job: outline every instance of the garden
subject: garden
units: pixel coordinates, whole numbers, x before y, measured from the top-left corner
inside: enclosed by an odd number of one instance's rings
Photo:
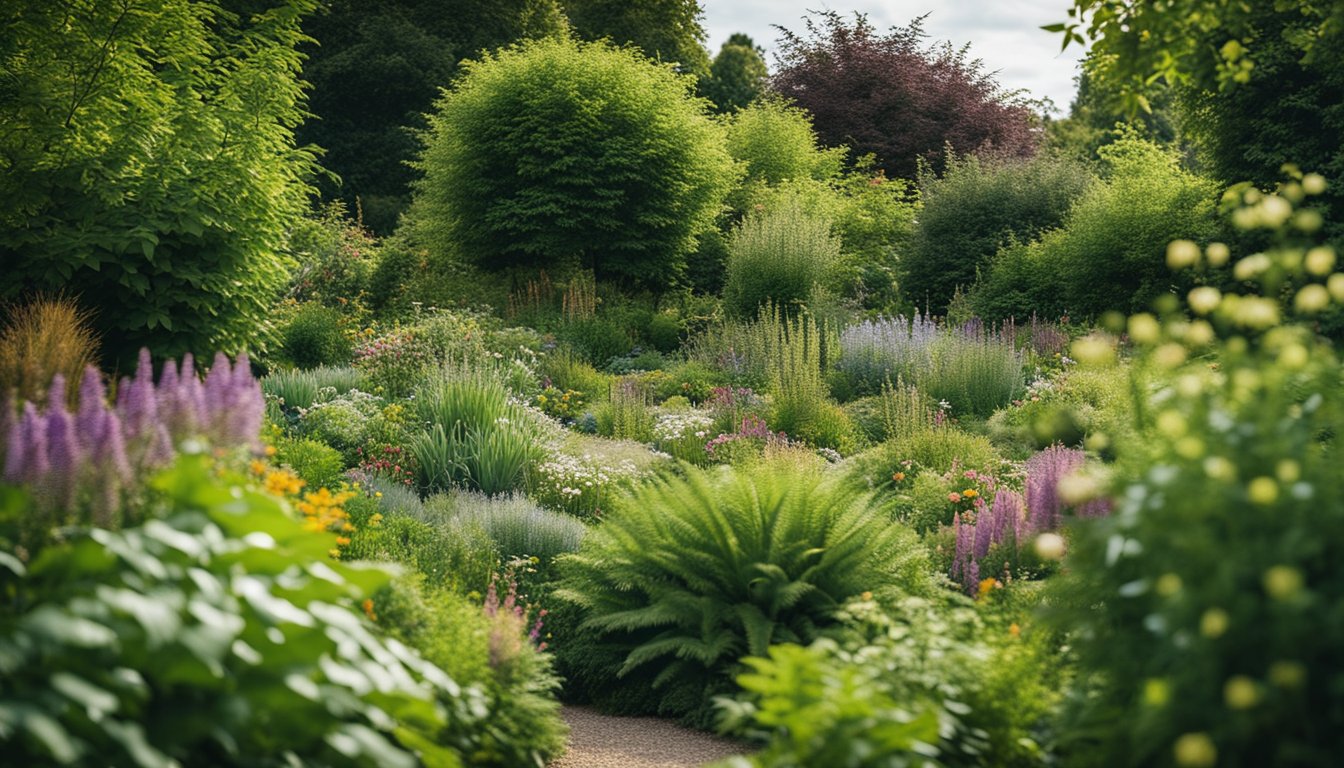
[[[726,747],[714,768],[899,768],[905,766],[1332,766],[1344,745],[1344,377],[1344,4],[1335,0],[1058,0],[1058,22],[1036,33],[1087,51],[1067,113],[1002,86],[967,49],[929,41],[921,19],[883,31],[859,13],[815,12],[778,34],[772,67],[752,38],[737,33],[711,56],[697,0],[114,0],[20,0],[0,13],[0,763],[29,766],[286,766],[599,767],[574,746],[593,713],[673,724]]]

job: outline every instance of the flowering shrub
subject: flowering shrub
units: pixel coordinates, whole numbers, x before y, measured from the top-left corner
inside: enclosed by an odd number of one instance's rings
[[[354,367],[363,373],[373,392],[389,399],[408,396],[424,375],[432,360],[429,348],[410,330],[395,330],[386,334],[366,341],[357,347],[354,354]]]
[[[571,423],[584,412],[585,400],[583,393],[573,390],[561,390],[548,386],[541,393],[537,395],[534,402],[544,413],[565,423]]]
[[[878,393],[885,382],[900,380],[915,382],[928,366],[931,345],[938,336],[939,330],[933,318],[915,314],[910,320],[902,316],[869,320],[846,327],[839,336],[839,370],[849,378],[851,392],[861,395]]]
[[[649,475],[629,459],[612,462],[596,458],[588,454],[579,457],[560,453],[537,464],[531,477],[532,495],[544,506],[585,519],[600,518],[610,495],[620,488],[629,486]]]
[[[788,445],[790,441],[784,432],[772,432],[765,421],[756,415],[749,415],[743,417],[735,432],[719,434],[704,445],[704,451],[710,459],[720,463],[731,464],[746,458],[760,456],[768,445]]]
[[[373,419],[381,415],[382,399],[369,393],[352,390],[342,395],[321,398],[319,402],[300,412],[298,427],[299,434],[318,440],[340,451],[348,464],[357,461],[360,447],[366,439]]]
[[[699,413],[668,413],[658,417],[653,426],[653,443],[655,448],[676,458],[695,464],[704,464],[708,461],[707,446],[714,420],[710,416]]]

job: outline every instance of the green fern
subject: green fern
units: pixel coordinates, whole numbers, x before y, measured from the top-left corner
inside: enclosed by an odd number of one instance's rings
[[[863,493],[815,473],[799,472],[796,464],[766,463],[743,473],[727,466],[709,471],[689,467],[636,488],[615,503],[600,526],[590,532],[577,553],[561,558],[562,581],[556,595],[582,612],[579,636],[569,642],[615,651],[621,659],[607,680],[578,680],[586,690],[603,691],[608,701],[641,701],[645,711],[679,715],[704,725],[711,713],[709,693],[726,691],[742,656],[763,654],[770,645],[782,642],[808,643],[831,621],[834,610],[850,597],[894,586],[900,592],[926,593],[934,587],[927,556],[913,533],[886,520]],[[650,707],[649,689],[656,689],[662,704]]]

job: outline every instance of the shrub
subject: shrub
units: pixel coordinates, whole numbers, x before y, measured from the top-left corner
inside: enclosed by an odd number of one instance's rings
[[[693,464],[702,465],[708,463],[710,457],[706,451],[706,443],[714,436],[711,431],[714,421],[711,417],[702,413],[669,413],[659,416],[653,427],[653,442],[656,449],[668,454],[675,459]]]
[[[596,413],[597,432],[606,437],[634,440],[640,442],[650,442],[653,437],[654,416],[650,409],[648,389],[636,378],[622,377],[611,384],[609,399]]]
[[[36,299],[10,309],[3,329],[0,333],[0,397],[14,396],[19,401],[41,402],[46,399],[47,388],[58,373],[68,382],[75,382],[97,359],[98,341],[90,325],[90,314],[67,297]]]
[[[1069,751],[1079,765],[1090,755],[1107,755],[1120,765],[1309,765],[1329,763],[1340,748],[1344,714],[1336,705],[1344,641],[1339,561],[1344,534],[1344,474],[1339,473],[1339,442],[1344,423],[1339,352],[1304,325],[1277,323],[1283,277],[1303,280],[1294,304],[1319,311],[1339,300],[1322,285],[1331,270],[1307,250],[1318,245],[1313,235],[1291,225],[1293,205],[1283,196],[1269,203],[1260,194],[1233,221],[1269,231],[1272,269],[1255,273],[1246,292],[1195,305],[1213,321],[1190,337],[1185,312],[1174,312],[1160,323],[1136,317],[1138,362],[1159,377],[1152,387],[1135,388],[1134,411],[1141,439],[1119,445],[1114,482],[1095,490],[1115,499],[1116,513],[1104,519],[1076,522],[1065,562],[1069,588],[1059,598],[1061,626],[1072,629],[1082,671],[1080,695],[1070,705]],[[1236,262],[1241,271],[1265,262],[1260,254]]]
[[[288,467],[311,488],[336,488],[341,484],[346,464],[339,450],[316,440],[300,438],[298,439],[283,439],[276,442],[276,453],[274,458],[277,465]]]
[[[1010,316],[1025,317],[1037,312],[1049,318],[1066,314],[1093,318],[1109,310],[1126,312],[1146,310],[1155,298],[1189,282],[1189,277],[1172,274],[1166,267],[1166,245],[1175,238],[1206,242],[1217,232],[1213,211],[1216,189],[1212,182],[1182,169],[1177,155],[1144,140],[1128,137],[1099,150],[1107,166],[1106,181],[1092,187],[1080,197],[1065,218],[1062,227],[1027,245],[1010,247],[997,256],[969,299],[979,315],[996,320]]]
[[[154,482],[164,501],[166,518],[117,531],[70,531],[66,542],[47,548],[23,566],[13,550],[12,526],[25,511],[9,493],[3,513],[6,564],[0,576],[6,592],[16,597],[5,605],[3,634],[5,689],[0,699],[5,721],[7,758],[26,764],[251,765],[291,762],[411,765],[423,760],[456,765],[460,755],[447,729],[450,723],[434,698],[456,703],[452,725],[485,719],[479,701],[415,652],[374,632],[352,606],[388,581],[387,573],[326,561],[330,539],[289,518],[277,498],[218,480],[208,460],[192,455]]]
[[[544,383],[549,379],[549,385],[559,390],[580,392],[588,402],[594,402],[606,396],[610,389],[610,377],[596,370],[589,362],[579,358],[569,347],[561,347],[545,355],[541,360],[539,370]]]
[[[688,96],[690,82],[628,50],[560,38],[524,43],[464,64],[462,75],[436,106],[419,166],[424,173],[413,208],[419,235],[434,254],[453,254],[493,269],[519,265],[548,267],[557,260],[571,260],[593,269],[599,278],[617,277],[664,286],[680,274],[698,234],[710,228],[734,172],[720,129],[702,114],[702,104]]]
[[[300,77],[301,20],[319,5],[307,0],[255,14],[207,13],[186,0],[156,0],[133,13],[101,3],[84,2],[77,11],[84,34],[71,38],[67,11],[45,4],[26,6],[6,21],[6,81],[25,84],[7,100],[7,124],[25,126],[0,137],[0,155],[8,159],[0,185],[0,260],[7,269],[0,300],[44,289],[69,290],[87,303],[110,358],[129,365],[140,347],[149,346],[156,357],[223,350],[232,354],[264,347],[273,335],[271,316],[274,299],[288,272],[284,254],[288,230],[308,206],[307,180],[316,168],[312,152],[297,147],[292,132],[305,114],[305,94]]]
[[[872,602],[853,602],[843,610],[844,628],[837,638],[820,640],[807,647],[791,644],[771,646],[767,656],[746,659],[749,671],[737,678],[744,691],[736,700],[720,699],[728,728],[770,740],[765,749],[750,758],[734,758],[718,768],[796,768],[825,765],[859,768],[922,764],[1014,766],[1039,764],[1044,751],[1033,737],[1057,698],[1047,686],[1049,652],[1042,642],[1011,635],[994,626],[994,632],[1009,639],[996,641],[978,612],[967,605],[907,598],[887,614]]]
[[[913,380],[931,399],[948,403],[953,414],[985,417],[1020,395],[1024,389],[1023,359],[1010,340],[1004,340],[980,331],[953,330],[942,334],[929,348],[930,364],[928,370]]]
[[[592,365],[606,367],[611,360],[621,357],[629,353],[634,345],[631,329],[606,315],[575,319],[565,323],[557,332],[557,336]]]
[[[921,467],[944,473],[958,466],[963,469],[994,470],[1001,461],[988,438],[950,427],[937,427],[923,430],[889,443],[883,449],[888,456],[901,460],[910,459]]]
[[[342,330],[344,319],[340,312],[315,302],[302,304],[281,332],[283,354],[299,369],[308,369],[323,366],[336,366],[348,363],[353,353],[353,346]]]
[[[374,596],[373,605],[378,624],[387,628],[390,634],[412,647],[462,685],[481,688],[491,717],[486,726],[469,732],[474,744],[469,764],[497,768],[543,765],[563,751],[567,730],[553,695],[560,683],[551,671],[551,660],[530,640],[526,614],[514,613],[515,606],[496,605],[493,610],[479,602],[442,589],[426,589],[414,578],[401,580]]]
[[[947,148],[958,153],[977,152],[987,145],[1003,155],[1026,156],[1034,153],[1036,143],[1030,110],[1001,89],[990,73],[984,73],[978,60],[967,60],[967,48],[956,49],[948,44],[924,50],[921,19],[882,35],[860,14],[850,26],[837,11],[820,12],[820,23],[807,18],[807,39],[781,29],[778,70],[771,80],[776,91],[810,113],[820,138],[830,146],[848,145],[859,155],[873,153],[889,179],[913,179],[920,160],[937,160]]]
[[[840,174],[845,153],[844,149],[824,149],[820,147],[808,113],[776,97],[762,99],[737,112],[728,123],[727,148],[733,159],[745,165],[746,181],[775,185],[788,181],[805,179],[828,180]]]
[[[366,560],[400,563],[421,575],[428,586],[467,594],[473,592],[484,594],[501,563],[494,542],[480,527],[443,525],[399,514],[389,514],[379,519],[373,518],[380,508],[376,499],[361,497],[347,505],[350,521],[355,530],[347,535],[351,542],[341,550],[342,559],[355,561]]]
[[[984,161],[972,156],[950,160],[941,177],[926,171],[920,179],[921,210],[908,247],[902,251],[902,289],[908,301],[936,314],[944,314],[957,288],[969,290],[981,270],[987,270],[996,251],[1012,242],[1028,242],[1046,231],[1060,226],[1073,202],[1096,182],[1086,168],[1067,160],[1043,156],[1027,161]]]
[[[810,316],[801,316],[791,320],[781,316],[772,306],[763,308],[757,324],[763,332],[765,362],[768,372],[771,397],[770,422],[773,428],[798,436],[824,411],[832,407],[822,372],[826,364],[827,339]]]
[[[458,492],[447,497],[446,512],[456,524],[481,528],[495,541],[504,560],[526,556],[538,558],[542,564],[547,564],[558,555],[577,550],[587,530],[584,524],[571,517],[544,509],[521,494],[513,494],[491,497],[471,492]]]
[[[837,368],[848,380],[849,389],[856,394],[876,394],[888,380],[901,380],[917,383],[928,367],[931,347],[939,334],[938,326],[932,318],[917,314],[909,319],[902,316],[867,320],[844,328],[839,335]]]
[[[355,351],[354,367],[364,375],[372,392],[388,399],[407,397],[427,374],[431,366],[433,358],[432,350],[412,330],[398,329],[361,344]]]
[[[586,520],[601,517],[611,498],[620,490],[641,481],[649,476],[656,464],[664,460],[644,445],[627,440],[617,441],[570,433],[556,452],[538,464],[529,478],[529,494],[545,507]]]
[[[739,318],[755,317],[763,305],[769,303],[792,310],[807,303],[817,285],[825,281],[840,255],[840,240],[831,233],[831,222],[809,213],[796,198],[775,209],[749,215],[730,238],[724,292],[725,309]]]
[[[912,534],[879,518],[859,495],[789,463],[761,464],[748,472],[688,470],[683,478],[669,475],[634,488],[611,508],[603,524],[590,531],[578,553],[562,560],[562,587],[555,595],[583,610],[583,641],[569,640],[572,654],[576,643],[614,664],[592,657],[583,672],[593,675],[575,682],[609,701],[621,700],[630,711],[660,712],[707,722],[711,695],[729,689],[731,672],[742,655],[763,653],[774,642],[808,642],[833,620],[833,613],[847,598],[882,585],[921,593],[931,588],[927,561]]]
[[[354,389],[344,394],[317,403],[302,413],[297,427],[301,435],[315,439],[339,450],[347,465],[354,465],[358,460],[358,451],[369,436],[371,424],[382,412],[382,399]]]
[[[371,274],[379,259],[378,242],[360,224],[350,219],[344,203],[338,201],[325,204],[315,212],[298,220],[289,236],[289,250],[297,264],[290,277],[289,296],[301,302],[315,301],[332,308],[350,310],[363,306]]]

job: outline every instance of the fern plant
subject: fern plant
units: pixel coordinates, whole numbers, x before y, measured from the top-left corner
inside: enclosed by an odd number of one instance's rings
[[[933,588],[927,556],[913,533],[890,523],[867,503],[867,496],[795,465],[766,462],[745,473],[729,468],[707,471],[688,467],[632,489],[612,506],[603,524],[589,532],[578,552],[561,559],[562,580],[555,596],[578,608],[578,636],[570,639],[566,654],[581,668],[567,670],[578,689],[598,693],[602,704],[631,712],[679,715],[700,726],[710,723],[712,695],[730,690],[742,656],[763,654],[772,643],[812,641],[845,599],[884,588],[922,593]]]

